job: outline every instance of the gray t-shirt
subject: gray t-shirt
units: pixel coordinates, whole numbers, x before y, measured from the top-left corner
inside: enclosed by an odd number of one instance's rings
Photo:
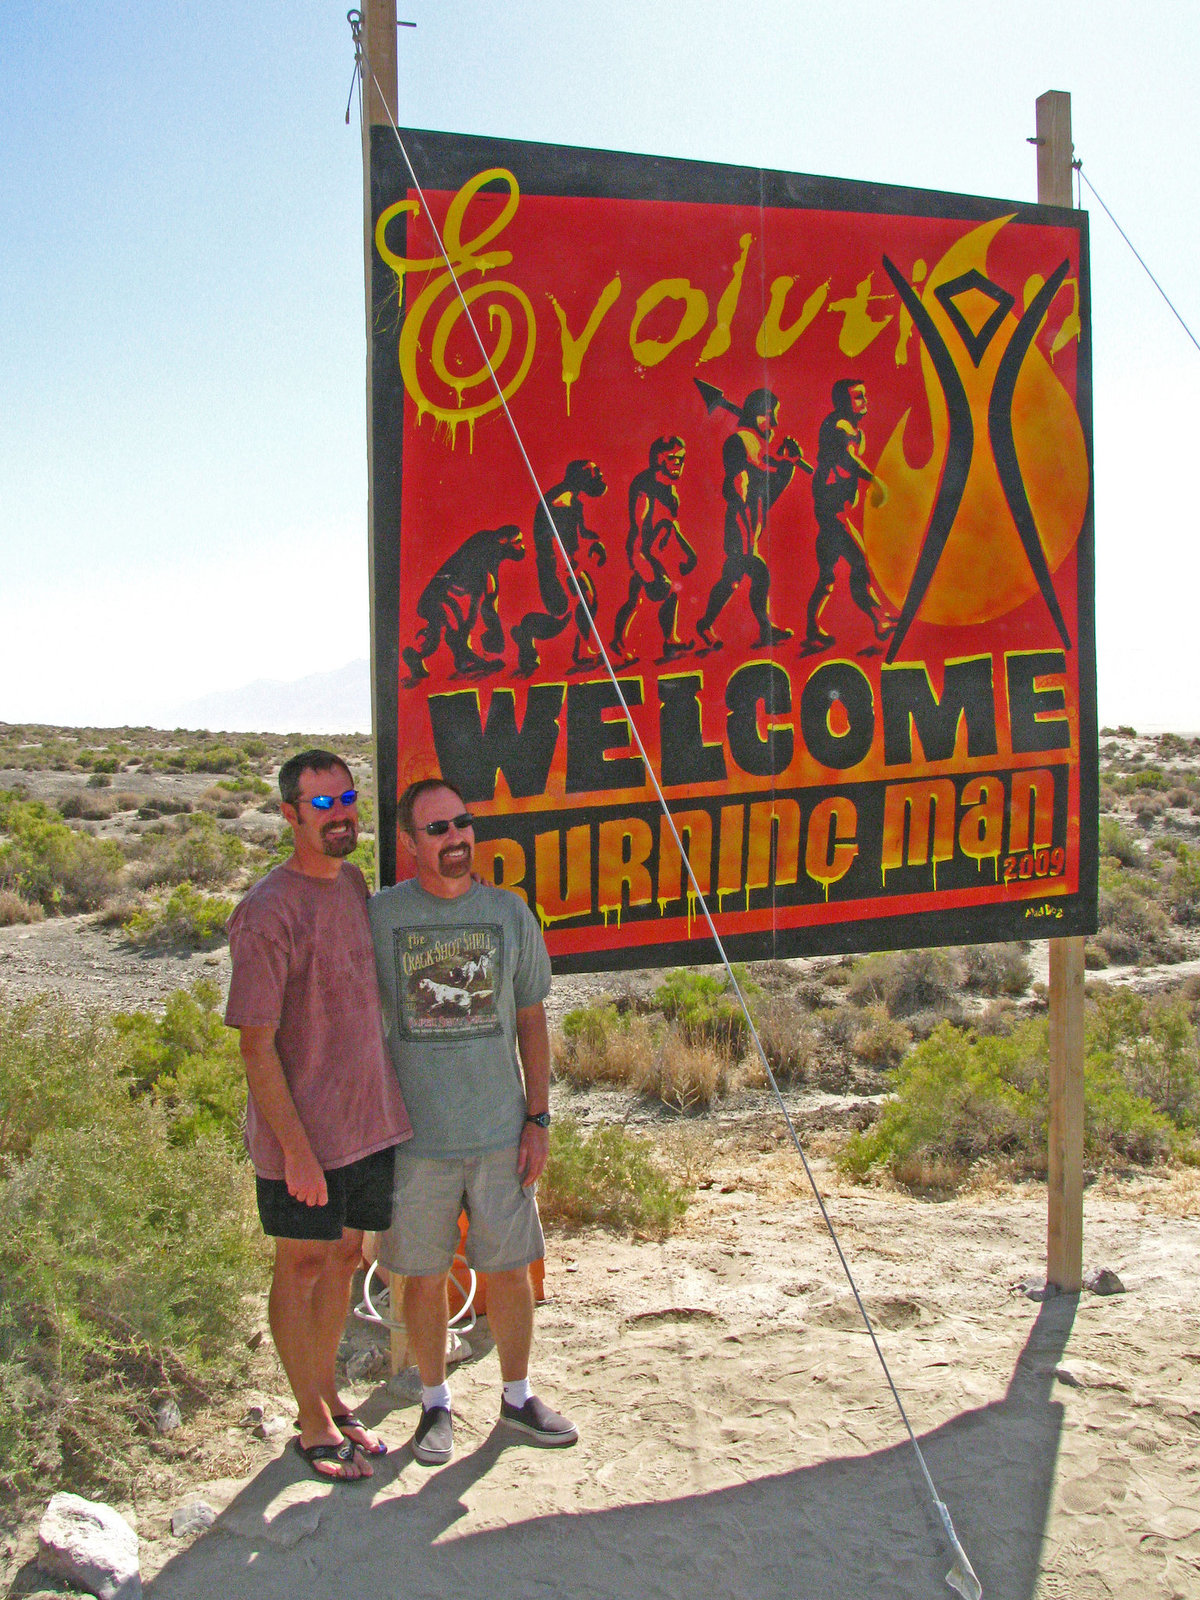
[[[368,905],[387,1041],[414,1133],[408,1151],[426,1157],[455,1157],[517,1146],[523,1129],[526,1101],[516,1048],[516,1012],[540,1003],[550,990],[550,963],[541,931],[525,903],[512,892],[477,883],[463,896],[446,900],[426,892],[415,878],[379,892]]]

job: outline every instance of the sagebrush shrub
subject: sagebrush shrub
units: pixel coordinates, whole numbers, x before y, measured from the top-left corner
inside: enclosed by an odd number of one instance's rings
[[[894,1067],[901,1059],[912,1042],[912,1034],[902,1022],[889,1016],[885,1005],[865,1008],[860,1017],[860,1025],[852,1036],[852,1047],[855,1055],[861,1060],[871,1065],[881,1067]]]
[[[562,1037],[555,1054],[556,1071],[578,1087],[596,1082],[620,1085],[679,1110],[703,1109],[728,1088],[735,1063],[702,1039],[695,1043],[676,1023],[618,1011],[612,1004],[579,1008],[563,1016]]]
[[[850,999],[859,1005],[885,1004],[891,1017],[903,1018],[944,1005],[954,997],[957,981],[954,959],[946,951],[938,949],[917,949],[865,957],[855,963],[849,985]]]
[[[136,1041],[102,1017],[78,1015],[46,997],[0,1009],[0,1492],[44,1494],[46,1483],[88,1495],[131,1494],[151,1483],[156,1459],[145,1446],[154,1402],[172,1394],[187,1413],[239,1368],[246,1296],[267,1282],[267,1254],[254,1211],[252,1170],[228,1139],[198,1131],[190,1141],[171,1138],[184,1109],[130,1091]]]
[[[783,993],[776,992],[756,997],[751,1008],[755,1026],[772,1071],[778,1079],[786,1081],[805,1081],[819,1065],[823,1042],[819,1026],[805,1003]],[[820,990],[811,985],[809,989],[819,996]]]
[[[654,992],[652,1002],[667,1017],[676,1021],[692,1043],[708,1042],[725,1054],[736,1059],[744,1052],[747,1039],[745,1018],[735,992],[726,974],[713,975],[683,968],[672,970]],[[748,997],[757,992],[757,987],[749,978],[744,966],[735,965],[733,969],[743,994]]]
[[[246,858],[246,847],[241,838],[220,828],[212,816],[204,812],[190,813],[178,832],[142,836],[150,841],[148,851],[135,872],[135,877],[145,886],[190,883],[210,888],[224,886],[236,873]]]
[[[1023,994],[1032,980],[1032,972],[1027,956],[1018,944],[998,943],[965,947],[957,953],[966,987],[986,995],[995,996],[1003,994],[1015,997]]]
[[[871,1128],[851,1136],[838,1159],[843,1170],[859,1177],[880,1166],[904,1183],[935,1172],[938,1186],[952,1186],[964,1180],[973,1162],[986,1158],[1001,1160],[1020,1171],[1045,1172],[1046,1155],[1048,1027],[1043,1019],[1016,1024],[1007,1035],[978,1036],[945,1022],[912,1050],[890,1076],[894,1095]],[[1175,1150],[1194,1150],[1194,1133],[1200,1125],[1200,1049],[1185,1001],[1149,1001],[1128,991],[1115,990],[1088,1006],[1085,1069],[1085,1151],[1090,1162],[1153,1163]]]
[[[659,1238],[666,1235],[685,1211],[690,1197],[684,1185],[674,1180],[658,1161],[648,1140],[632,1135],[619,1125],[598,1125],[585,1133],[574,1117],[559,1117],[550,1129],[550,1156],[538,1187],[539,1210],[547,1223],[570,1226],[593,1224],[632,1230]]]
[[[221,942],[225,936],[225,925],[234,910],[234,902],[226,897],[201,893],[192,883],[185,881],[174,888],[166,899],[133,911],[124,925],[127,936],[132,943],[145,946],[202,949]]]
[[[1143,848],[1137,840],[1115,817],[1102,817],[1099,826],[1099,846],[1101,854],[1113,857],[1124,867],[1137,867],[1143,859]]]
[[[191,1144],[203,1135],[218,1135],[240,1151],[246,1086],[236,1030],[225,1027],[221,1013],[221,990],[210,980],[199,980],[190,991],[176,990],[169,998],[160,1017],[147,1012],[117,1013],[111,1022],[124,1051],[120,1070],[129,1076],[137,1093],[150,1098],[167,1112],[170,1142],[181,1145]]]
[[[96,909],[116,886],[125,858],[119,846],[70,828],[55,809],[39,801],[31,801],[7,791],[0,791],[0,889],[6,889],[50,911],[86,911]]]
[[[7,889],[0,889],[0,927],[39,922],[44,918],[44,911],[40,904],[27,901],[14,891]]]

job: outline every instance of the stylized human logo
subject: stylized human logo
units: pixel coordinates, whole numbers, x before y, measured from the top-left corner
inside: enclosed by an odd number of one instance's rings
[[[886,659],[894,662],[916,617],[947,625],[989,620],[1040,594],[1065,649],[1072,640],[1051,576],[1077,542],[1091,489],[1086,444],[1074,403],[1034,341],[1071,267],[1064,260],[1046,280],[1033,276],[1026,285],[1024,311],[1014,316],[1015,296],[986,274],[986,247],[1005,218],[975,230],[950,249],[919,294],[890,257],[883,257],[884,267],[921,339],[934,448],[925,466],[912,467],[905,449],[906,412],[874,466],[892,491],[887,508],[868,513],[863,528],[872,570],[899,614]]]

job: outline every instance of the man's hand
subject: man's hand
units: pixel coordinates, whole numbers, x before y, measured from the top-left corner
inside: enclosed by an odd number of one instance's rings
[[[528,1187],[535,1183],[542,1173],[547,1163],[549,1151],[549,1131],[535,1124],[527,1122],[524,1127],[519,1147],[517,1169],[523,1187]]]
[[[516,1018],[518,1046],[524,1075],[527,1107],[543,1111],[549,1105],[550,1049],[544,1005],[540,1002],[530,1007],[518,1009]],[[541,1174],[547,1162],[549,1150],[549,1131],[535,1123],[525,1121],[519,1145],[517,1169],[524,1188],[532,1185]]]
[[[260,1112],[284,1151],[285,1179],[290,1194],[300,1202],[312,1206],[328,1204],[328,1194],[324,1174],[313,1152],[307,1131],[299,1118],[276,1050],[274,1025],[252,1025],[239,1028],[240,1049],[250,1091]]]
[[[285,1151],[285,1180],[290,1194],[298,1201],[309,1206],[324,1206],[328,1204],[328,1190],[323,1170],[310,1149],[306,1148],[298,1151]]]

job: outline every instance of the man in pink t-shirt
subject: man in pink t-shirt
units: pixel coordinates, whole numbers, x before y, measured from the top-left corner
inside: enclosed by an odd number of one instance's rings
[[[238,1029],[249,1089],[245,1139],[255,1171],[260,1218],[277,1246],[268,1314],[276,1347],[298,1403],[299,1450],[316,1475],[342,1481],[372,1476],[369,1458],[387,1448],[339,1398],[335,1357],[348,1313],[351,1278],[360,1259],[363,1230],[384,1230],[390,1221],[395,1146],[412,1133],[383,1035],[372,943],[366,911],[368,890],[359,868],[345,861],[357,843],[356,791],[346,763],[328,751],[310,750],[290,758],[280,770],[281,810],[293,833],[293,855],[254,886],[235,909],[228,926],[233,971],[225,1022]]]

